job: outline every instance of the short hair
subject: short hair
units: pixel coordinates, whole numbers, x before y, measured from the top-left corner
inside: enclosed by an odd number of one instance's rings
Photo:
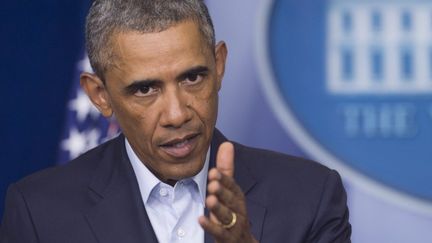
[[[200,31],[208,45],[213,49],[215,46],[215,36],[213,24],[207,8],[203,0],[94,0],[86,19],[86,48],[92,68],[97,76],[104,81],[104,74],[114,63],[114,55],[111,40],[113,34],[129,31],[136,31],[144,33],[148,33],[161,32],[178,23],[186,21],[192,21],[197,23]]]

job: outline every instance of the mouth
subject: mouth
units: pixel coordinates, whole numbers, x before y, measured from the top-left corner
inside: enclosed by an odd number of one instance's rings
[[[164,152],[173,157],[178,158],[183,158],[189,156],[195,148],[197,144],[197,139],[200,134],[198,133],[194,133],[188,135],[181,138],[176,138],[163,143],[158,146],[164,151]]]

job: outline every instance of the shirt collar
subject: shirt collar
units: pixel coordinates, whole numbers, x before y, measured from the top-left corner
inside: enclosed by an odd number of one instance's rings
[[[205,205],[206,192],[207,186],[207,181],[209,164],[210,152],[210,146],[207,152],[205,162],[202,169],[201,170],[198,174],[193,177],[192,178],[198,186],[201,198],[201,202]]]
[[[131,163],[137,179],[143,201],[147,203],[150,195],[154,187],[158,185],[161,181],[150,171],[138,157],[134,151],[126,138],[125,139],[125,145],[128,157]],[[207,184],[207,179],[209,164],[210,150],[210,146],[206,155],[205,163],[203,167],[199,173],[191,178],[197,184],[201,198],[201,202],[205,205],[205,201]]]

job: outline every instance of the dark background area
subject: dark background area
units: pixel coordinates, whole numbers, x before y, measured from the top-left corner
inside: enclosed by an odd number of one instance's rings
[[[75,71],[75,66],[81,55],[84,39],[84,20],[86,12],[89,7],[89,0],[15,0],[13,1],[3,1],[0,5],[0,46],[1,50],[0,67],[0,103],[1,107],[0,114],[0,218],[3,213],[5,195],[8,185],[33,172],[54,165],[57,157],[59,142],[62,133],[65,108]]]

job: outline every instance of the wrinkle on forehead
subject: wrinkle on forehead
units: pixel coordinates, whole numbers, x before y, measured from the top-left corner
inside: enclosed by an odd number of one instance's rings
[[[144,33],[134,30],[123,32],[119,32],[113,36],[112,43],[115,59],[113,67],[121,72],[127,72],[129,68],[134,68],[134,65],[151,64],[145,67],[150,73],[152,69],[161,69],[164,65],[171,68],[184,62],[191,62],[193,59],[185,57],[185,54],[197,57],[202,57],[204,60],[195,60],[198,62],[203,62],[214,56],[211,49],[207,44],[198,27],[194,22],[189,21],[174,25],[165,30],[160,32]]]

